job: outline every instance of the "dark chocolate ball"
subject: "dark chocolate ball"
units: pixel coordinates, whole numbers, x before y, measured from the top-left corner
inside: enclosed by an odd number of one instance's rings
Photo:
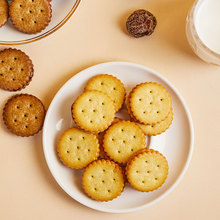
[[[143,9],[139,9],[141,10],[134,11],[128,18],[126,23],[127,31],[133,36],[137,38],[140,37],[147,35],[148,36],[152,34],[153,33],[157,23],[157,21],[154,15],[148,11],[147,11]]]

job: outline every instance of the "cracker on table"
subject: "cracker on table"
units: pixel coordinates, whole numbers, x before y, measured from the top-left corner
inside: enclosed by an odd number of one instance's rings
[[[130,160],[127,165],[126,169],[127,179],[131,186],[137,190],[145,192],[152,191],[160,187],[165,181],[167,177],[169,166],[168,168],[168,163],[165,157],[160,153],[159,152],[152,149],[146,149],[141,151]]]
[[[119,111],[123,104],[125,97],[125,89],[123,83],[117,78],[111,75],[105,74],[100,74],[90,79],[87,84],[85,88],[85,90],[97,90],[106,93],[112,100],[114,104],[116,112]]]
[[[129,159],[134,153],[143,148],[145,148],[146,143],[144,134],[142,130],[133,122],[127,121],[120,121],[109,127],[109,128],[105,133],[103,143],[104,150],[110,158],[119,163],[126,164]]]
[[[52,13],[51,6],[48,0],[13,0],[9,8],[9,13],[10,19],[12,23],[19,31],[29,34],[35,34],[40,32],[47,27],[50,21],[51,21]]]
[[[98,133],[103,131],[109,127],[114,119],[115,115],[115,109],[112,101],[106,94],[99,91],[95,91],[95,90],[90,91],[88,90],[81,94],[72,105],[72,116],[77,125],[83,129],[87,131]]]
[[[87,195],[91,197],[93,199],[99,201],[108,201],[112,200],[117,197],[121,194],[124,188],[124,176],[122,168],[117,164],[112,161],[108,160],[102,160],[95,161],[88,165],[85,170],[83,174],[82,181],[83,188]]]
[[[130,96],[129,103],[130,109],[132,113],[136,120],[144,124],[155,124],[165,119],[168,115],[171,109],[172,105],[171,98],[169,94],[165,88],[161,85],[156,83],[150,82],[145,82],[147,83],[142,83],[138,85],[131,91]]]
[[[6,0],[1,0],[0,3],[0,27],[1,27],[7,22],[8,18],[8,1]]]
[[[33,76],[33,65],[31,60],[25,53],[20,50],[9,48],[10,49],[5,49],[1,51],[0,52],[0,88],[10,91],[15,91],[20,90],[26,87],[30,82]]]
[[[78,128],[73,127],[65,131],[61,137],[58,144],[58,148],[57,149],[60,160],[67,166],[74,169],[81,169],[85,167],[90,163],[95,160],[96,160],[99,154],[99,143],[97,138],[96,135],[86,132]]]
[[[16,135],[25,137],[34,135],[40,131],[43,125],[44,120],[46,111],[45,110],[43,103],[36,97],[32,95],[26,94],[22,94],[18,95],[15,95],[9,99],[5,105],[3,112],[3,119],[5,124],[10,131]]]

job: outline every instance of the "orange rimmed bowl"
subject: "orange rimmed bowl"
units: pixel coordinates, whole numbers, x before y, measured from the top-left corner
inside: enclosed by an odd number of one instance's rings
[[[11,24],[10,19],[8,21],[4,26],[0,28],[0,45],[18,45],[25,44],[37,41],[46,37],[50,35],[63,26],[70,18],[78,7],[81,0],[53,0],[51,1],[52,11],[52,17],[51,21],[47,27],[41,32],[36,34],[31,35],[20,32]],[[10,0],[9,3],[10,5]]]

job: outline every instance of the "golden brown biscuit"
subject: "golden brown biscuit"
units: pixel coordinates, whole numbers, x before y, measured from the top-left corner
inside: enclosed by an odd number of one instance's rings
[[[145,137],[143,132],[134,122],[126,121],[121,121],[117,123],[116,123],[109,127],[109,128],[105,133],[103,143],[104,150],[110,158],[116,162],[124,164],[126,164],[129,159],[134,153],[143,148],[145,148]]]
[[[1,51],[0,52],[0,88],[10,91],[15,91],[20,90],[26,87],[30,82],[33,76],[33,65],[31,59],[23,52],[19,50],[8,48],[10,49],[5,49]]]
[[[96,160],[99,154],[99,144],[96,135],[86,132],[78,128],[73,127],[65,131],[61,137],[59,141],[57,150],[60,159],[65,165],[74,169],[81,169],[85,167],[90,163],[95,160]]]
[[[0,3],[0,27],[1,27],[7,22],[8,18],[8,2],[5,0],[1,0]]]
[[[85,88],[85,90],[95,90],[103,92],[107,94],[112,100],[114,104],[116,112],[119,111],[123,104],[125,97],[125,89],[123,83],[117,78],[111,75],[105,74],[100,74],[90,79]]]
[[[89,196],[93,199],[99,201],[108,201],[112,200],[117,197],[121,194],[124,188],[124,175],[121,167],[112,161],[106,160],[97,160],[99,161],[95,161],[88,165],[83,174],[82,181],[83,188],[84,190],[87,194]]]
[[[29,34],[35,34],[42,31],[42,30],[46,28],[51,20],[52,14],[51,6],[48,0],[13,0],[9,8],[9,13],[12,24],[20,31]]]
[[[21,94],[19,95],[15,95],[9,99],[5,105],[3,112],[3,119],[5,124],[10,131],[16,135],[25,137],[31,136],[39,132],[42,128],[46,112],[44,106],[40,100],[34,96],[33,95],[25,94]]]
[[[114,119],[115,115],[115,110],[114,105],[111,99],[104,93],[95,90],[89,91],[90,90],[86,91],[78,97],[72,106],[72,116],[77,125],[81,128],[87,131],[97,133],[101,132],[108,128],[111,124]]]
[[[169,94],[165,88],[161,85],[156,83],[150,82],[145,82],[147,83],[142,83],[138,85],[134,88],[133,89],[130,94],[129,105],[131,111],[136,120],[144,124],[155,124],[165,119],[168,115],[171,109],[172,105],[171,98]]]
[[[152,149],[144,149],[146,150],[142,150],[131,159],[128,163],[126,168],[126,172],[128,181],[132,187],[140,191],[146,192],[151,191],[152,191],[160,187],[165,181],[167,177],[169,166],[168,168],[168,163],[165,157],[160,153],[159,152]]]
[[[155,136],[160,134],[164,132],[169,128],[172,123],[173,119],[173,111],[171,110],[166,118],[162,121],[158,123],[150,125],[146,125],[136,122],[137,125],[141,128],[145,135],[151,136]]]

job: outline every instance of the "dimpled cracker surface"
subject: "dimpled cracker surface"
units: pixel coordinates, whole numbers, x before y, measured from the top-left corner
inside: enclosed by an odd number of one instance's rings
[[[9,14],[11,21],[16,28],[20,31],[29,34],[34,34],[40,32],[47,27],[51,19],[52,13],[51,6],[48,0],[13,0],[9,8]]]
[[[129,103],[130,109],[132,113],[136,120],[144,124],[155,124],[165,119],[168,115],[171,109],[172,105],[171,98],[169,94],[165,88],[163,86],[156,83],[151,82],[147,82],[138,85],[131,91],[130,96]]]
[[[141,149],[145,147],[146,142],[145,141],[145,137],[143,132],[134,122],[126,121],[120,121],[120,122],[113,124],[106,132],[104,136],[103,145],[105,151],[111,159],[112,159],[116,162],[120,163],[125,164],[134,153]]]
[[[116,112],[122,107],[124,101],[125,95],[125,90],[124,86],[120,80],[115,77],[111,75],[103,74],[95,76],[91,79],[90,79],[85,88],[85,90],[97,90],[106,93],[112,100],[114,104]]]
[[[8,2],[5,0],[1,0],[0,3],[0,27],[1,27],[7,22],[8,18]]]
[[[93,90],[94,91],[86,91],[78,97],[72,106],[72,115],[74,120],[78,126],[85,130],[98,133],[103,131],[110,126],[115,116],[115,109],[112,100],[105,94],[101,92]]]
[[[85,167],[90,163],[95,160],[96,160],[99,154],[99,144],[96,135],[88,133],[77,128],[70,128],[64,132],[59,141],[57,150],[60,159],[65,165],[74,169],[81,169]]]
[[[8,48],[10,49],[5,49],[1,51],[0,52],[0,88],[5,89],[3,90],[15,91],[20,90],[25,87],[29,84],[33,76],[33,66],[32,62],[28,56],[23,52],[19,50]]]
[[[136,123],[142,130],[143,131],[145,135],[153,136],[158,135],[164,132],[169,128],[172,123],[173,119],[173,111],[171,110],[165,120],[162,121],[155,124],[150,125],[149,123],[149,125],[145,125],[140,123]]]
[[[155,190],[156,189],[160,187],[165,181],[167,177],[169,166],[168,168],[168,163],[165,157],[160,153],[159,152],[152,149],[145,149],[147,150],[140,151],[140,153],[136,155],[131,159],[127,165],[126,170],[127,177],[128,181],[132,187],[140,191],[146,192]]]
[[[108,160],[102,160],[104,159],[96,161],[95,161],[90,164],[89,165],[85,170],[83,174],[82,181],[83,188],[87,194],[89,196],[93,199],[100,201],[109,201],[119,196],[122,192],[124,188],[124,175],[121,167],[112,161]]]
[[[39,132],[41,129],[43,125],[45,114],[46,112],[42,103],[39,99],[34,96],[26,94],[19,94],[21,95],[16,95],[9,99],[5,105],[3,112],[3,119],[5,124],[10,131],[17,135],[22,136],[31,136]]]

